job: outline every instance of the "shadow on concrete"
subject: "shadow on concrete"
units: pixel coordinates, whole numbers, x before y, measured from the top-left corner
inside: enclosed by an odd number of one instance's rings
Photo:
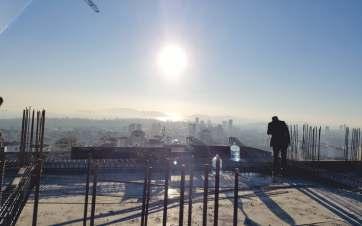
[[[362,225],[362,219],[351,212],[346,210],[336,203],[326,198],[309,188],[298,188],[299,191],[306,195],[320,204],[344,220],[352,225]]]
[[[259,200],[263,202],[265,206],[267,206],[270,211],[280,219],[289,225],[295,225],[295,222],[293,218],[282,208],[273,200],[270,197],[266,192],[261,189],[257,189],[259,190],[253,190],[255,195]],[[245,217],[244,224],[245,225],[251,226],[255,226],[259,225],[259,224],[252,220],[248,215],[243,208],[243,205],[241,201],[238,202],[238,207],[239,209]],[[245,180],[241,182],[243,182],[248,185],[248,186],[253,187],[249,180]],[[228,196],[228,198],[233,204],[233,196]]]

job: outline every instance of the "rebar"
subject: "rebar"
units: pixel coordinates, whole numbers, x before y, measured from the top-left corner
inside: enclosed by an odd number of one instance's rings
[[[203,211],[202,224],[203,226],[207,226],[207,215],[208,197],[208,180],[209,170],[209,166],[207,163],[204,167],[204,181],[203,198]]]
[[[169,186],[170,170],[170,163],[168,160],[165,172],[164,192],[164,196],[163,211],[163,221],[162,225],[165,226],[166,226],[167,222],[167,218],[168,202],[168,190]]]
[[[42,162],[41,160],[37,160],[36,165],[34,178],[35,183],[34,198],[33,213],[32,226],[36,226],[37,224],[38,207],[39,199],[40,178],[41,174],[41,168]]]
[[[97,188],[97,174],[98,169],[97,162],[94,163],[96,164],[92,164],[93,177],[92,192],[91,212],[90,221],[90,226],[94,226],[94,220],[96,204]]]
[[[88,207],[89,189],[90,178],[91,168],[91,156],[89,153],[89,156],[87,160],[87,170],[86,179],[85,196],[84,206],[83,219],[83,226],[86,226],[87,222],[88,211]]]
[[[215,184],[214,207],[214,226],[218,226],[218,219],[219,201],[219,189],[220,171],[220,159],[218,155],[216,157],[216,165],[215,180]]]
[[[179,209],[179,226],[183,226],[184,210],[184,201],[185,183],[185,167],[184,163],[181,167],[181,173],[180,188],[180,192]]]
[[[189,189],[188,193],[189,197],[188,202],[188,226],[191,226],[192,222],[192,210],[193,200],[192,202],[193,194],[193,176],[194,170],[192,164],[190,167],[189,184]]]
[[[151,179],[152,167],[149,167],[149,171],[147,179],[147,189],[146,198],[147,196],[146,200],[145,213],[145,218],[144,225],[146,226],[148,225],[149,205],[151,194]]]
[[[238,214],[238,195],[239,187],[238,189],[239,181],[239,170],[237,167],[234,171],[234,201],[233,210],[234,208],[233,217],[233,226],[237,226]]]
[[[142,202],[141,219],[141,226],[144,226],[145,218],[146,205],[147,193],[147,188],[148,180],[149,168],[147,163],[145,168],[144,175],[144,182],[143,191]]]

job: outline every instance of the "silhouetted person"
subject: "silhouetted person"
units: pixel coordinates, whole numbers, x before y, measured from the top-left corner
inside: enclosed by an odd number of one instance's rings
[[[284,173],[286,169],[287,165],[287,161],[286,159],[287,153],[287,149],[290,144],[290,139],[289,130],[287,125],[284,121],[280,121],[277,116],[273,116],[275,117],[272,117],[272,122],[269,123],[268,126],[267,134],[272,136],[271,138],[270,145],[273,149],[273,172],[277,174],[280,170]],[[279,160],[279,153],[281,153],[281,165],[280,167]]]

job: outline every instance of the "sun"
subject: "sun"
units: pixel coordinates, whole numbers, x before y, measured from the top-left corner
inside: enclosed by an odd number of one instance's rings
[[[188,58],[185,50],[181,47],[177,45],[173,44],[168,44],[170,45],[165,45],[160,51],[157,58],[157,65],[160,70],[161,73],[167,78],[176,78],[183,74],[187,68],[188,64]]]

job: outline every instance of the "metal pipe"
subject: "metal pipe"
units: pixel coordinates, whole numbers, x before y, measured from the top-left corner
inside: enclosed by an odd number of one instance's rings
[[[146,201],[145,214],[145,226],[149,225],[148,224],[148,213],[149,205],[151,194],[151,177],[152,167],[149,167],[149,172],[147,180],[147,193],[146,197],[147,197]]]
[[[234,203],[233,222],[233,226],[237,226],[238,214],[238,193],[239,187],[238,189],[239,181],[239,170],[237,167],[235,170],[234,187]]]
[[[297,124],[297,133],[296,140],[297,138],[296,145],[296,160],[299,160],[299,154],[298,156],[299,150],[299,129]]]
[[[24,153],[23,155],[24,150],[24,146],[25,130],[25,108],[23,111],[22,125],[21,134],[20,143],[18,159],[19,160],[18,163],[20,167],[23,166],[24,162]]]
[[[35,181],[34,180],[35,184],[34,199],[33,213],[32,226],[36,226],[37,224],[38,206],[39,200],[39,196],[40,180],[42,163],[41,160],[38,159],[36,163],[35,173],[34,177]]]
[[[207,163],[204,168],[204,183],[203,200],[203,217],[202,224],[203,226],[207,226],[207,216],[208,192],[208,182],[209,166]]]
[[[32,113],[31,124],[30,141],[30,151],[32,152],[33,145],[33,141],[34,125],[34,120],[35,112],[33,109]]]
[[[184,210],[184,201],[185,183],[185,166],[186,165],[182,164],[181,169],[181,173],[180,188],[180,192],[179,209],[179,226],[183,226]]]
[[[93,176],[92,193],[91,211],[90,224],[90,226],[94,226],[94,220],[96,204],[97,182],[97,175],[98,165],[96,161],[95,164],[92,164],[93,172]]]
[[[215,182],[215,186],[214,203],[214,226],[218,226],[218,218],[219,200],[219,188],[220,170],[220,159],[218,155],[216,157],[216,167]]]
[[[148,164],[146,164],[146,166],[144,174],[145,175],[144,180],[143,194],[142,198],[142,202],[141,219],[141,226],[144,226],[145,214],[146,205],[146,201],[147,197],[146,198],[147,192],[147,186],[149,170]]]
[[[316,156],[315,149],[315,138],[316,132],[315,134],[316,128],[317,127],[313,127],[312,132],[312,160],[314,161]]]
[[[302,152],[302,158],[305,159],[305,151],[304,153],[305,147],[305,124],[303,124],[302,139],[302,148],[301,146]]]
[[[188,195],[189,193],[188,208],[188,226],[191,226],[192,222],[192,207],[193,203],[192,199],[193,197],[193,183],[194,171],[193,166],[190,166],[189,184],[189,190]]]
[[[36,125],[35,140],[35,152],[39,152],[39,133],[40,121],[39,123],[40,117],[40,113],[41,112],[37,111],[36,120]]]
[[[346,127],[345,138],[345,148],[344,155],[345,161],[348,161],[349,145],[349,127]]]
[[[309,132],[309,160],[312,160],[312,130],[313,130],[311,126],[310,125]]]
[[[30,136],[29,138],[31,124],[31,120],[30,115],[31,115],[30,111],[30,107],[27,111],[27,119],[28,117],[27,122],[28,122],[27,129],[27,145],[26,152],[29,152],[30,150]]]
[[[24,128],[24,138],[23,142],[22,159],[22,165],[23,163],[22,167],[25,163],[26,164],[25,154],[27,147],[27,132],[28,120],[27,122],[28,118],[27,119],[28,115],[28,111],[26,107],[25,111]]]
[[[318,161],[320,161],[320,157],[321,145],[321,141],[320,143],[321,139],[321,131],[322,127],[320,126],[318,133]]]
[[[163,212],[163,221],[162,225],[165,226],[166,226],[167,222],[167,218],[168,200],[168,189],[169,185],[170,169],[170,162],[168,161],[165,172],[165,178],[164,191],[164,195]]]
[[[0,169],[1,169],[0,176],[0,181],[1,179],[0,184],[0,206],[2,205],[3,197],[3,192],[1,188],[2,188],[3,183],[5,176],[6,160],[4,158],[4,153],[1,153],[1,160],[0,164],[1,162]]]
[[[91,154],[89,154],[87,161],[87,172],[86,179],[85,196],[84,207],[83,222],[83,226],[86,226],[87,222],[88,206],[89,188],[89,183],[91,168]]]
[[[45,110],[42,111],[42,115],[41,119],[42,117],[41,124],[42,122],[41,127],[41,133],[40,138],[41,136],[40,143],[40,150],[41,154],[43,152],[44,138],[45,122]]]

